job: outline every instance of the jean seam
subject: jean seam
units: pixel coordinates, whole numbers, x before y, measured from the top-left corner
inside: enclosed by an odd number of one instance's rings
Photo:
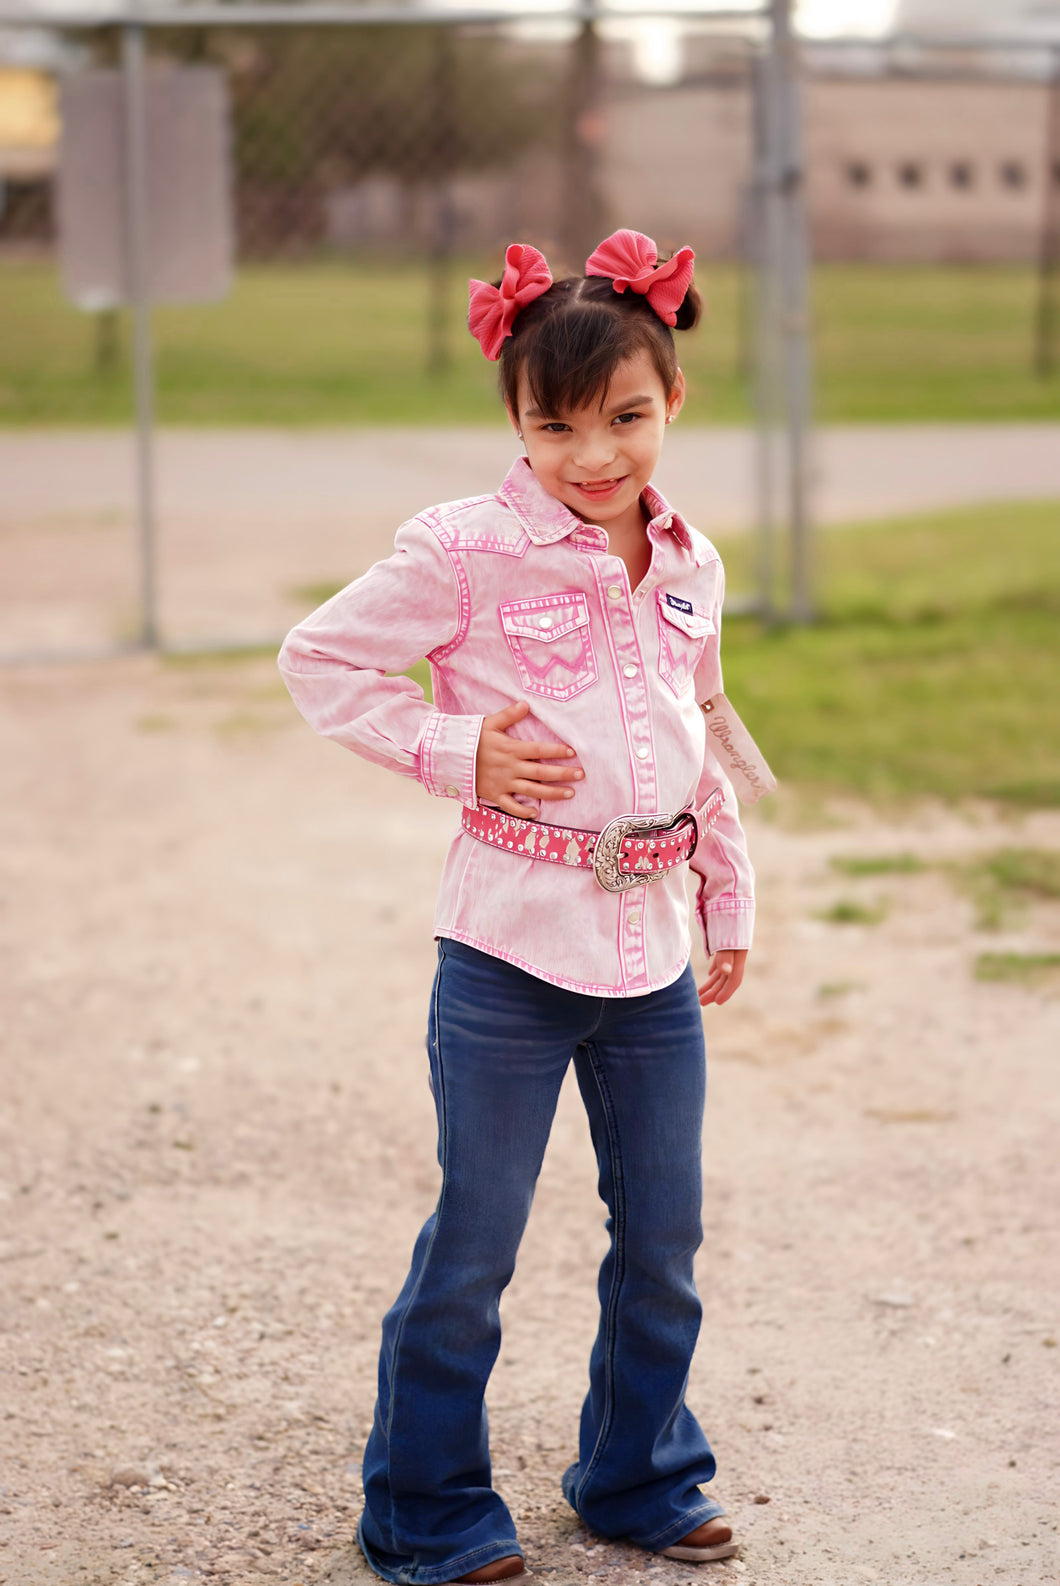
[[[693,1509],[678,1522],[672,1522],[638,1544],[649,1550],[656,1550],[660,1547],[670,1546],[684,1536],[709,1520],[723,1516],[725,1512],[724,1507],[715,1501],[707,1499],[703,1504]],[[672,1539],[668,1534],[676,1530],[676,1538]],[[687,1529],[677,1529],[678,1525]]]
[[[625,1234],[626,1226],[624,1188],[620,1145],[614,1123],[612,1098],[599,1062],[597,1049],[591,1041],[585,1041],[585,1046],[602,1106],[611,1165],[615,1206],[613,1236],[615,1263],[605,1320],[604,1374],[605,1390],[604,1412],[593,1452],[574,1494],[579,1500],[592,1473],[601,1459],[612,1429],[614,1416],[614,1365],[617,1311],[625,1272]]]
[[[437,1233],[447,1182],[447,1147],[446,1110],[442,1067],[439,1007],[441,971],[445,956],[443,943],[439,940],[439,965],[434,990],[433,1007],[438,1076],[438,1094],[435,1099],[438,1108],[442,1166],[442,1182],[434,1225],[426,1249],[418,1278],[395,1334],[389,1384],[390,1398],[386,1426],[387,1459],[386,1474],[387,1486],[390,1497],[390,1534],[391,1552],[398,1553],[396,1534],[396,1503],[391,1475],[392,1424],[394,1415],[400,1346],[407,1318],[422,1284]]]
[[[486,1543],[442,1565],[428,1566],[417,1572],[422,1575],[443,1571],[450,1577],[456,1570],[464,1573],[496,1561],[501,1558],[518,1555],[525,1562],[525,1555],[517,1539],[510,1543],[499,1540],[493,1543]],[[361,1538],[361,1525],[358,1529],[358,1542],[372,1568],[384,1579],[388,1579],[371,1559]],[[411,1570],[399,1570],[394,1573],[407,1575],[418,1571],[414,1564]],[[479,1565],[480,1555],[494,1553],[494,1558],[487,1558]],[[497,1553],[499,1546],[507,1549],[504,1553]],[[440,1580],[437,1586],[445,1586],[445,1582]]]

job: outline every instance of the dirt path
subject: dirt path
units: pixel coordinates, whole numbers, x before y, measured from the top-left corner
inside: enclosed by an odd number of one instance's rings
[[[0,1127],[0,1580],[11,1586],[169,1586],[196,1581],[348,1586],[371,1579],[352,1546],[379,1324],[437,1188],[423,1042],[434,882],[456,811],[313,738],[292,713],[269,664],[182,668],[137,658],[113,665],[0,675],[0,1019],[5,1055]],[[1006,843],[1060,847],[1060,816],[1010,823],[929,812],[898,827],[849,810],[843,824],[811,831],[752,821],[764,909],[753,975],[739,1002],[707,1017],[712,1086],[705,1149],[707,1242],[698,1266],[707,1319],[690,1393],[719,1454],[718,1488],[746,1542],[740,1562],[695,1570],[589,1537],[562,1503],[556,1479],[571,1456],[595,1314],[594,1272],[604,1241],[587,1133],[575,1094],[566,1090],[506,1316],[505,1344],[490,1393],[496,1482],[511,1504],[541,1580],[844,1586],[857,1582],[1039,1586],[1059,1579],[1054,1475],[1059,1450],[1057,1244],[1060,1003],[1053,990],[976,983],[971,965],[983,947],[1060,949],[1060,908],[1041,905],[999,937],[985,938],[937,864]],[[828,868],[829,855],[916,851],[934,867],[910,876],[844,881]],[[870,902],[893,899],[880,925],[828,925],[816,913],[843,896]],[[353,858],[354,835],[370,820],[375,841]]]

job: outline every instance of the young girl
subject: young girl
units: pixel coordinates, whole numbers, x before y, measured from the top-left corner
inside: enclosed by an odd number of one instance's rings
[[[684,1396],[701,1317],[692,1260],[701,1239],[701,1132],[705,1077],[701,1005],[725,1003],[739,987],[752,934],[753,876],[731,791],[716,754],[740,766],[724,712],[704,717],[720,692],[719,631],[724,577],[717,553],[650,484],[665,433],[685,398],[671,327],[691,328],[700,316],[690,248],[661,263],[650,238],[620,230],[591,255],[583,277],[555,281],[537,249],[513,243],[499,284],[471,281],[470,329],[499,369],[505,406],[525,450],[497,492],[430,507],[398,530],[395,553],[330,600],[286,638],[279,664],[297,707],[320,733],[462,805],[437,904],[438,967],[430,1005],[428,1045],[443,1180],[437,1207],[418,1237],[406,1283],[384,1322],[376,1411],[364,1459],[365,1505],[358,1538],[370,1566],[387,1581],[419,1586],[527,1578],[511,1515],[491,1484],[484,1392],[500,1345],[498,1301],[511,1277],[566,1067],[573,1061],[597,1156],[611,1244],[599,1274],[600,1317],[576,1459],[562,1478],[567,1501],[593,1531],[691,1562],[727,1557],[736,1550],[720,1504],[700,1490],[715,1475],[714,1455]],[[711,960],[698,994],[690,969],[686,864],[699,879],[696,906]],[[431,662],[434,705],[403,672],[423,655]]]

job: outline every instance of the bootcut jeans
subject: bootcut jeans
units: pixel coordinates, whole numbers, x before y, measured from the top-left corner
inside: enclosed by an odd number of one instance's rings
[[[599,1192],[607,1207],[610,1247],[599,1272],[600,1325],[590,1357],[589,1390],[581,1412],[578,1458],[562,1478],[569,1504],[593,1531],[659,1551],[724,1510],[699,1490],[716,1472],[710,1445],[684,1399],[701,1317],[692,1260],[701,1240],[701,1143],[705,1066],[701,1012],[690,967],[672,985],[645,995],[607,1000],[560,989],[504,961],[449,938],[440,940],[429,1024],[428,1047],[443,1179],[438,1204],[417,1239],[408,1278],[383,1322],[377,1405],[364,1459],[365,1504],[357,1537],[370,1566],[384,1579],[413,1586],[436,1586],[520,1550],[512,1517],[492,1486],[484,1392],[500,1346],[499,1300],[512,1275],[565,1072],[572,1058],[599,1166]]]

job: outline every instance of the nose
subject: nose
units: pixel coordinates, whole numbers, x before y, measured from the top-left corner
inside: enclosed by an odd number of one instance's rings
[[[616,448],[613,433],[608,429],[579,436],[572,457],[574,463],[587,477],[597,476],[605,472],[616,456]]]

